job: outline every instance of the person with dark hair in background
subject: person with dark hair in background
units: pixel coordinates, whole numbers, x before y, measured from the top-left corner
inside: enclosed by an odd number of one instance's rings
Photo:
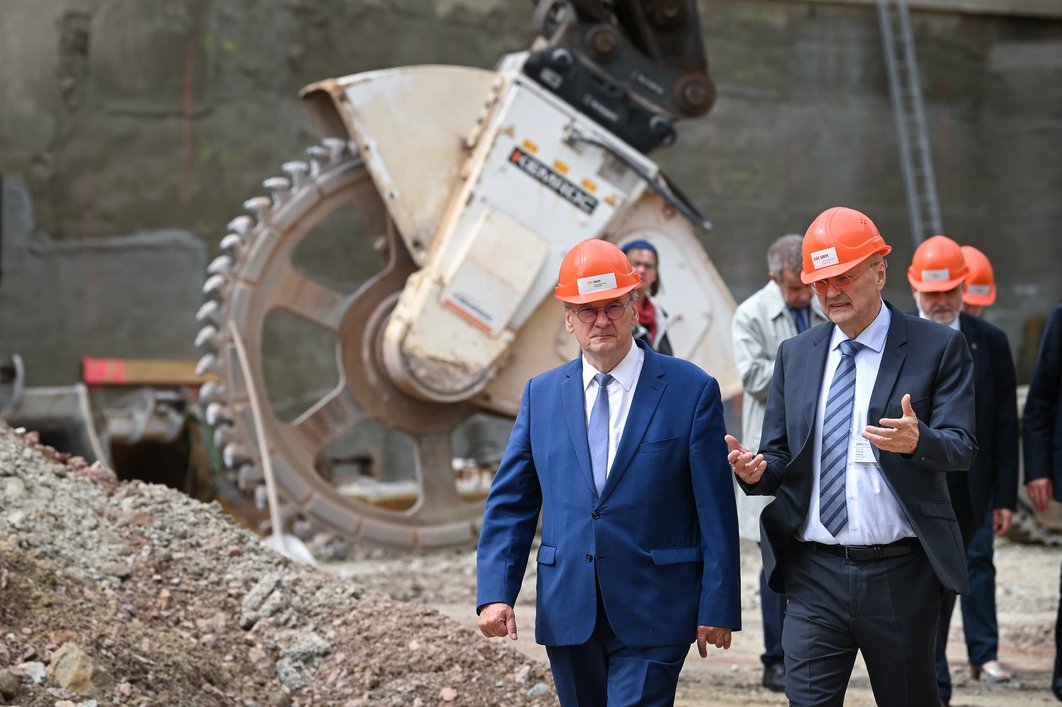
[[[659,304],[651,299],[657,295],[661,286],[659,267],[659,256],[656,247],[646,240],[634,240],[623,245],[622,250],[627,256],[634,270],[642,277],[641,294],[638,309],[638,322],[634,333],[635,339],[645,341],[655,352],[667,355],[674,355],[667,333],[668,319],[667,314]]]
[[[1062,501],[1062,303],[1052,311],[1044,333],[1034,373],[1029,386],[1023,417],[1023,446],[1026,486],[1030,500],[1038,512],[1046,511],[1051,500]],[[1055,630],[1055,656],[1051,687],[1055,697],[1062,702],[1062,598],[1060,600]]]
[[[973,368],[968,346],[959,332],[902,313],[881,299],[890,248],[866,214],[836,206],[817,216],[804,236],[802,282],[813,286],[831,325],[815,327],[780,344],[757,455],[728,434],[729,462],[747,494],[776,496],[761,514],[762,556],[770,587],[787,595],[787,607],[782,639],[786,668],[786,695],[795,707],[841,707],[857,654],[863,655],[877,705],[885,707],[940,707],[933,659],[941,598],[945,591],[964,592],[968,586],[962,541],[949,496],[945,471],[968,469],[975,454]]]
[[[984,575],[972,570],[977,558],[971,558],[973,541],[979,529],[988,524],[988,564],[991,569],[991,531],[1001,536],[1008,532],[1017,499],[1018,469],[1018,428],[1015,368],[1006,335],[996,326],[962,312],[964,289],[969,277],[969,267],[959,244],[947,236],[937,235],[924,241],[916,250],[907,274],[919,316],[960,332],[965,336],[974,365],[975,417],[974,433],[978,443],[978,451],[968,471],[947,472],[947,484],[967,555],[967,563],[972,594],[964,595],[963,607],[973,615],[983,616],[987,612],[985,592],[991,590],[991,617],[994,621],[994,575],[986,588]],[[938,690],[942,705],[951,703],[952,685],[946,655],[947,640],[956,598],[954,592],[946,592],[941,601],[936,656]],[[995,682],[1005,682],[1012,677],[999,663],[989,635],[976,638],[978,647],[969,654],[973,676]],[[968,638],[978,622],[974,618],[974,626],[965,626]]]
[[[803,236],[793,234],[780,237],[768,247],[767,258],[769,282],[738,306],[732,324],[732,334],[735,362],[743,384],[742,417],[742,439],[749,450],[758,450],[762,423],[777,350],[781,342],[826,321],[818,304],[812,297],[812,289],[799,280],[803,265],[801,250]],[[785,668],[781,637],[785,613],[785,596],[768,588],[765,573],[760,572],[760,593],[765,652],[760,656],[764,667],[762,684],[770,690],[780,692],[785,690]],[[740,537],[760,543],[759,521],[761,512],[772,496],[747,496],[735,483]]]

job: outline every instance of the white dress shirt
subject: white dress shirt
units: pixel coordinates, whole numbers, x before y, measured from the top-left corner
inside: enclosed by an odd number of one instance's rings
[[[855,340],[865,347],[855,354],[856,382],[845,478],[848,522],[835,538],[822,524],[820,518],[821,431],[829,389],[841,358],[839,343],[848,338],[838,327],[834,327],[817,406],[814,437],[812,494],[807,517],[796,533],[799,540],[828,544],[857,545],[887,544],[915,534],[895,496],[885,479],[879,462],[856,462],[856,445],[861,442],[869,444],[861,435],[868,423],[867,414],[892,316],[890,310],[882,303],[878,316]],[[880,450],[870,445],[874,459],[880,459]],[[875,420],[871,423],[878,427],[879,421]]]
[[[609,439],[606,478],[610,472],[625,425],[643,364],[645,354],[637,344],[632,343],[631,350],[610,373],[615,380],[607,387],[609,404]],[[593,377],[600,372],[583,357],[582,374],[584,386],[584,399],[586,420],[588,427],[590,415],[598,394],[598,384]]]

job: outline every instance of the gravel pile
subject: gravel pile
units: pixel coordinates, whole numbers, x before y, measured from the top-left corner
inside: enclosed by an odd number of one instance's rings
[[[26,705],[423,705],[544,705],[556,702],[548,670],[498,641],[486,641],[427,607],[394,600],[356,581],[293,564],[266,549],[259,538],[234,524],[217,505],[205,505],[165,487],[136,482],[119,484],[111,471],[38,445],[35,436],[0,427],[0,703]],[[466,575],[450,598],[471,604]],[[421,557],[410,562],[410,585],[416,585],[417,565],[437,561]],[[457,569],[471,575],[472,566]]]

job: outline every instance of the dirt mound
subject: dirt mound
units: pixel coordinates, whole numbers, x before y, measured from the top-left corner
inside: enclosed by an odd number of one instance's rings
[[[204,505],[166,487],[138,483],[119,484],[110,471],[38,446],[34,437],[0,427],[0,703],[53,706],[59,703],[90,705],[437,705],[541,705],[555,702],[549,671],[499,642],[486,641],[427,607],[399,602],[328,574],[295,565],[265,549],[259,538],[234,524],[216,505]]]

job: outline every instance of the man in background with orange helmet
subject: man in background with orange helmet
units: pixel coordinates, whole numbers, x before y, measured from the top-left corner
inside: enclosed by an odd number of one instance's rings
[[[976,532],[989,521],[996,535],[1004,535],[1009,529],[1017,497],[1018,469],[1018,430],[1015,368],[1006,335],[996,326],[962,312],[965,284],[970,271],[959,244],[944,235],[936,235],[924,241],[916,250],[907,275],[919,316],[961,332],[967,341],[974,364],[975,412],[975,432],[979,449],[968,472],[955,471],[947,473],[949,491],[965,547],[969,550]],[[938,687],[942,704],[950,703],[952,688],[945,650],[956,594],[949,592],[942,599],[936,658]],[[995,646],[984,645],[990,638],[982,637],[976,652],[970,654],[972,676],[998,682],[1009,680],[1012,676],[999,664]],[[970,574],[972,592],[975,578],[984,585],[984,574]],[[983,601],[984,586],[979,586],[977,598]],[[989,559],[991,555],[991,540],[989,536]],[[994,619],[994,595],[991,611]],[[985,607],[974,613],[984,614]]]
[[[776,496],[761,514],[762,556],[771,588],[786,593],[788,604],[782,640],[786,665],[786,693],[792,705],[841,706],[857,653],[862,652],[877,704],[887,707],[939,707],[933,657],[942,591],[965,592],[967,580],[962,540],[948,494],[946,472],[968,469],[975,452],[973,374],[969,350],[959,332],[907,315],[882,300],[890,248],[867,215],[839,206],[819,214],[804,236],[802,282],[812,285],[831,324],[813,328],[780,344],[757,455],[728,435],[728,459],[744,490],[751,494]]]
[[[607,241],[586,240],[574,247],[562,260],[556,295],[564,304],[564,325],[581,346],[579,358],[529,380],[509,442],[487,499],[478,550],[477,610],[482,634],[518,638],[514,607],[541,512],[541,544],[537,557],[536,641],[545,645],[562,706],[673,705],[679,672],[693,641],[704,658],[709,644],[728,649],[732,631],[740,629],[740,577],[735,503],[723,436],[725,432],[719,387],[715,379],[687,361],[659,354],[633,338],[640,278],[621,250]]]

